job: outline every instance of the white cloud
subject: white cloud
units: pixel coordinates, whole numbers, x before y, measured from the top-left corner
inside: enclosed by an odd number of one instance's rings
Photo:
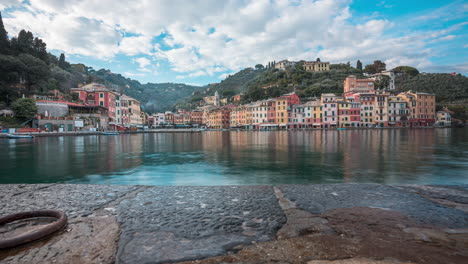
[[[144,68],[152,63],[151,62],[149,59],[148,59],[144,57],[139,57],[141,58],[134,59],[136,60],[134,61],[138,63],[140,68]]]
[[[133,1],[130,6],[125,0],[30,0],[30,5],[23,3],[24,8],[11,12],[5,23],[10,34],[25,28],[45,39],[49,49],[57,49],[73,54],[109,59],[119,53],[131,56],[147,56],[136,59],[140,71],[149,72],[149,67],[163,60],[167,61],[173,71],[180,73],[176,79],[203,76],[217,76],[220,72],[234,71],[260,63],[287,58],[294,60],[302,59],[312,60],[319,56],[323,61],[340,62],[360,60],[367,63],[375,59],[384,60],[389,66],[404,63],[415,66],[428,67],[434,52],[425,46],[432,41],[453,39],[449,33],[464,26],[463,24],[439,31],[406,32],[404,28],[396,28],[396,24],[377,15],[363,19],[357,24],[352,21],[354,12],[350,8],[351,0],[299,0],[295,1],[279,0],[201,0]],[[451,4],[432,12],[442,17],[455,6]],[[410,21],[421,23],[429,23],[430,16],[418,16]],[[3,0],[8,6],[20,0]],[[378,5],[388,7],[388,1],[379,1]],[[152,43],[152,39],[158,39],[162,43]],[[455,17],[460,17],[459,11]],[[220,78],[227,76],[223,73]],[[165,37],[161,40],[163,32]]]
[[[146,75],[143,73],[136,73],[128,72],[124,72],[124,75],[128,77],[133,77],[138,76],[140,77]]]
[[[224,73],[220,75],[219,74],[218,79],[222,79],[222,80],[226,79],[229,75],[228,73]]]
[[[4,9],[18,5],[21,3],[21,0],[2,0],[2,2],[0,2],[0,11]]]
[[[151,53],[152,48],[151,37],[145,36],[133,36],[131,37],[124,37],[121,41],[119,47],[119,51],[127,55],[132,56],[140,54],[147,54]]]
[[[111,58],[117,53],[118,43],[121,38],[121,33],[115,28],[105,24],[97,20],[83,17],[79,17],[69,14],[60,14],[54,15],[43,13],[33,13],[18,10],[9,14],[10,16],[4,19],[4,23],[10,35],[16,35],[21,29],[25,29],[34,33],[34,35],[43,38],[47,44],[49,49],[63,50],[67,53],[102,58]]]

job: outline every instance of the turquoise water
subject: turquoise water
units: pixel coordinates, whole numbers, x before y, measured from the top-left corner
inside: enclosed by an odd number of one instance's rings
[[[191,133],[132,134],[112,136],[43,137],[31,139],[0,139],[0,183],[77,183],[110,184],[187,185],[277,184],[310,183],[367,182],[397,184],[468,184],[468,129],[375,129],[371,130],[262,132],[236,131],[229,132],[219,131]]]

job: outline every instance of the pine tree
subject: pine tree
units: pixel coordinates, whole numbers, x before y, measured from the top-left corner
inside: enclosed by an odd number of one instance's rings
[[[10,45],[7,33],[7,31],[5,30],[1,14],[1,11],[0,13],[0,53],[7,53],[10,49]]]
[[[356,69],[360,70],[361,72],[362,70],[362,64],[360,60],[358,60],[356,65]]]
[[[59,60],[58,65],[60,68],[65,69],[66,66],[65,57],[64,53],[61,53]]]

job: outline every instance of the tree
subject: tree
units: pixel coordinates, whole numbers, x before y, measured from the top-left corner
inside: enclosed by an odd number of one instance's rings
[[[60,56],[59,60],[58,65],[60,68],[64,69],[66,68],[66,64],[65,57],[64,53],[61,53]]]
[[[255,69],[258,70],[263,70],[265,67],[261,64],[257,64],[256,66],[255,64]]]
[[[412,77],[413,77],[419,74],[419,72],[416,68],[409,66],[399,66],[395,68],[394,67],[393,71],[398,74],[399,73]]]
[[[7,31],[5,30],[1,14],[1,11],[0,14],[0,53],[5,54],[7,54],[10,49],[10,43],[8,38]]]
[[[390,77],[386,75],[382,75],[377,78],[375,82],[375,88],[379,90],[386,89],[389,87],[390,81]]]
[[[11,105],[16,117],[20,120],[26,120],[34,118],[37,112],[37,107],[34,100],[29,98],[22,98],[15,101],[14,101],[12,105]]]
[[[34,41],[34,37],[32,33],[23,29],[19,33],[17,37],[12,38],[11,43],[12,48],[15,52],[17,54],[24,53],[33,54],[34,50],[33,51]]]
[[[25,65],[25,69],[22,76],[26,82],[29,87],[39,85],[46,85],[50,73],[48,65],[43,61],[29,54],[19,54],[18,59]]]
[[[361,71],[362,71],[362,64],[360,60],[358,60],[356,64],[356,69],[357,69]]]
[[[364,72],[371,74],[374,74],[379,73],[386,70],[386,64],[383,62],[379,60],[375,60],[373,64],[366,65],[364,69]]]

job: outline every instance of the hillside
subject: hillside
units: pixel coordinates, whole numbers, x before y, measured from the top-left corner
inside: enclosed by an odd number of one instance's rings
[[[216,90],[222,98],[228,97],[227,98],[231,97],[236,94],[243,93],[247,90],[248,85],[254,81],[266,71],[264,68],[258,69],[246,68],[232,75],[230,75],[224,80],[219,83],[208,85],[203,87],[197,91],[195,91],[193,95],[179,102],[174,107],[179,108],[191,109],[196,108],[203,99],[203,97],[215,95]]]
[[[436,94],[438,102],[449,102],[464,101],[468,100],[468,78],[460,74],[453,75],[442,73],[424,73],[408,78],[401,76],[397,77],[396,81],[397,89],[400,91],[405,91],[409,90],[432,93]]]
[[[185,103],[190,104],[190,102],[195,103],[201,100],[203,96],[213,95],[216,90],[223,97],[228,97],[241,92],[245,94],[244,103],[264,99],[275,97],[294,91],[303,99],[311,97],[319,96],[323,93],[336,93],[341,94],[343,91],[343,82],[346,77],[353,74],[359,78],[365,78],[362,71],[350,66],[349,64],[330,64],[330,72],[307,72],[303,69],[300,61],[296,66],[286,70],[270,69],[259,69],[255,70],[251,68],[245,69],[229,77],[221,83],[211,86],[187,99]],[[449,105],[464,103],[468,100],[468,78],[460,74],[455,75],[439,73],[425,73],[419,74],[418,70],[412,67],[406,66],[400,66],[396,68],[397,73],[396,84],[397,91],[406,91],[410,90],[422,92],[434,93],[439,103]]]
[[[261,67],[255,69],[251,68],[247,68],[235,74],[229,76],[219,84],[211,85],[207,87],[204,91],[199,91],[182,103],[178,104],[177,107],[195,107],[200,100],[205,96],[213,95],[217,90],[221,97],[230,97],[235,94],[244,93],[244,102],[254,101],[278,96],[290,92],[295,91],[302,98],[318,96],[322,93],[341,93],[343,88],[343,81],[346,76],[353,74],[359,77],[362,77],[362,72],[354,68],[347,64],[332,64],[330,72],[315,73],[303,71],[302,64],[298,64],[293,68],[286,71],[275,69],[268,69]]]
[[[149,113],[159,112],[168,110],[172,110],[174,104],[191,96],[196,92],[204,88],[201,87],[177,83],[153,83],[141,84],[140,82],[125,77],[120,74],[113,73],[108,70],[101,69],[97,71],[91,70],[88,75],[99,82],[103,83],[113,90],[124,93],[140,101],[145,111]]]

